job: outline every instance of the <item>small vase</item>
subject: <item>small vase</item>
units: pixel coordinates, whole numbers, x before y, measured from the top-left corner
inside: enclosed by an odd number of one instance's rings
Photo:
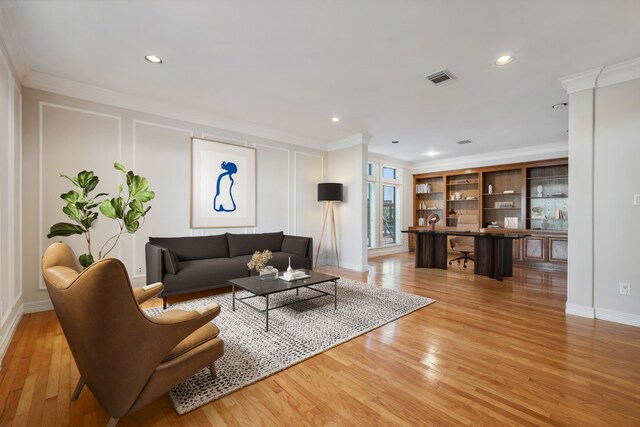
[[[275,268],[271,266],[266,266],[265,268],[259,271],[259,275],[261,280],[274,280],[278,278],[278,270]]]

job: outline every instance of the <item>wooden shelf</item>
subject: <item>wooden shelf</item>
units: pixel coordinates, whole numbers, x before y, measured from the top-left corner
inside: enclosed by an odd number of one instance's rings
[[[565,221],[569,219],[567,218],[525,218],[528,220],[538,220],[542,221],[547,220],[547,221],[551,220],[556,221]]]
[[[518,191],[519,192],[505,193],[495,193],[497,192],[491,193],[484,193],[481,195],[486,196],[496,196],[515,195],[521,195],[522,193]]]
[[[555,179],[568,178],[568,175],[553,175],[555,176],[536,177],[527,177],[527,180],[544,180]]]
[[[430,192],[425,192],[415,193],[418,195],[436,194],[443,194],[443,192],[441,191],[434,191]]]
[[[540,197],[536,196],[528,196],[527,199],[564,199],[568,198],[568,195],[564,195],[562,196],[544,196]]]
[[[467,182],[453,182],[447,183],[447,186],[451,186],[468,185],[477,185],[478,183],[478,181],[469,181]]]
[[[475,198],[471,199],[464,199],[448,200],[448,202],[463,202],[468,201],[466,202],[474,201],[478,201],[478,198]]]
[[[519,210],[522,208],[518,207],[511,207],[497,208],[493,207],[495,208],[483,208],[483,210]]]

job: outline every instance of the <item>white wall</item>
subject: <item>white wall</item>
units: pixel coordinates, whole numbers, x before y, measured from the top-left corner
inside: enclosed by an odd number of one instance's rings
[[[92,169],[102,178],[98,190],[114,193],[122,175],[111,166],[116,161],[148,178],[156,195],[144,227],[134,236],[125,235],[113,255],[123,260],[136,285],[144,284],[145,278],[144,245],[150,236],[173,236],[218,234],[226,232],[249,233],[276,231],[313,237],[317,242],[322,218],[322,206],[315,201],[316,184],[325,178],[326,152],[220,129],[26,88],[24,92],[24,192],[24,295],[27,302],[48,301],[48,296],[40,279],[39,262],[43,250],[54,240],[63,240],[79,252],[86,249],[82,236],[45,239],[50,225],[66,218],[61,211],[63,205],[59,195],[69,189],[68,183],[58,177],[59,173],[74,175],[82,169]],[[257,151],[257,226],[252,228],[216,229],[191,229],[189,225],[190,163],[189,151],[191,135],[254,147]],[[115,233],[115,223],[101,216],[91,236],[97,242],[103,242],[107,236]]]
[[[0,365],[22,313],[21,252],[22,241],[20,232],[21,228],[22,214],[20,198],[21,186],[21,89],[14,79],[14,74],[6,58],[4,45],[0,49]]]
[[[358,134],[340,141],[329,144],[328,167],[327,182],[337,182],[343,184],[344,198],[343,202],[334,204],[336,219],[337,237],[340,256],[340,266],[357,271],[368,271],[366,248],[366,180],[367,150],[368,138],[362,134]],[[331,237],[327,233],[323,245],[325,254],[329,252],[330,248]],[[335,264],[327,256],[330,264]]]
[[[640,206],[633,206],[633,194],[640,194],[640,78],[630,81],[596,89],[595,106],[594,157],[594,283],[594,303],[598,317],[620,315],[640,327],[640,264],[639,260],[640,224]],[[622,296],[619,292],[619,282],[631,283],[631,296]]]
[[[571,195],[569,208],[573,214],[569,226],[569,263],[567,313],[640,326],[640,274],[637,244],[640,239],[640,206],[633,206],[633,196],[640,193],[640,171],[637,164],[640,159],[640,145],[637,140],[640,133],[640,58],[625,63],[602,67],[564,78],[562,82],[569,95],[569,126],[570,136],[569,179]],[[619,292],[619,282],[631,283],[631,296],[622,296]]]

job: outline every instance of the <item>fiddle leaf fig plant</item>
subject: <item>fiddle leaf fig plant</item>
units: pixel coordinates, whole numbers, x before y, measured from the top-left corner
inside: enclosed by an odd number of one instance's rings
[[[87,242],[88,252],[79,256],[80,265],[87,267],[95,261],[92,251],[91,228],[99,215],[95,208],[105,217],[116,220],[118,228],[118,233],[111,237],[103,244],[98,252],[98,260],[107,256],[116,246],[121,235],[126,233],[133,234],[142,227],[146,215],[152,207],[143,205],[155,197],[155,193],[149,189],[149,184],[147,179],[127,170],[124,166],[118,163],[114,163],[114,168],[126,175],[127,192],[123,195],[124,185],[119,184],[116,197],[98,202],[98,198],[108,196],[108,193],[99,193],[94,196],[90,196],[91,191],[95,190],[100,180],[92,171],[81,171],[74,178],[63,174],[59,175],[69,180],[75,188],[60,196],[66,203],[62,210],[74,223],[62,222],[52,225],[47,238],[59,236],[66,237],[74,235],[84,235]]]

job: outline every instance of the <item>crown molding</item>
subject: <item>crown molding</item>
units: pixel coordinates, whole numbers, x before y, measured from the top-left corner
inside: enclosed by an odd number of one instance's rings
[[[324,141],[270,128],[260,125],[213,116],[209,113],[203,112],[177,105],[142,97],[130,95],[42,73],[31,71],[24,78],[22,84],[26,87],[108,105],[156,115],[168,118],[240,133],[320,150],[326,150],[328,145]]]
[[[562,86],[568,94],[587,89],[592,89],[596,87],[598,77],[604,68],[600,67],[564,77],[560,79]]]
[[[379,163],[389,166],[399,168],[410,170],[414,167],[414,163],[394,158],[387,155],[383,155],[378,153],[372,152],[368,152],[368,160]]]
[[[640,78],[640,57],[632,60],[616,64],[610,66],[606,66],[600,75],[597,81],[597,87],[603,87],[623,82]]]
[[[327,144],[327,151],[334,151],[351,147],[361,145],[368,145],[371,138],[371,136],[364,133],[357,133],[359,134],[352,135],[343,139],[331,142]]]
[[[14,0],[8,0],[0,3],[0,38],[9,58],[10,63],[14,70],[18,81],[22,82],[23,78],[29,71],[25,58],[25,53],[13,26],[7,19],[7,11],[13,7]]]
[[[528,161],[549,159],[568,156],[568,141],[562,141],[562,142],[533,146],[515,149],[484,153],[476,155],[453,158],[414,164],[412,173],[425,173],[467,168],[488,166],[500,164],[518,163]]]

